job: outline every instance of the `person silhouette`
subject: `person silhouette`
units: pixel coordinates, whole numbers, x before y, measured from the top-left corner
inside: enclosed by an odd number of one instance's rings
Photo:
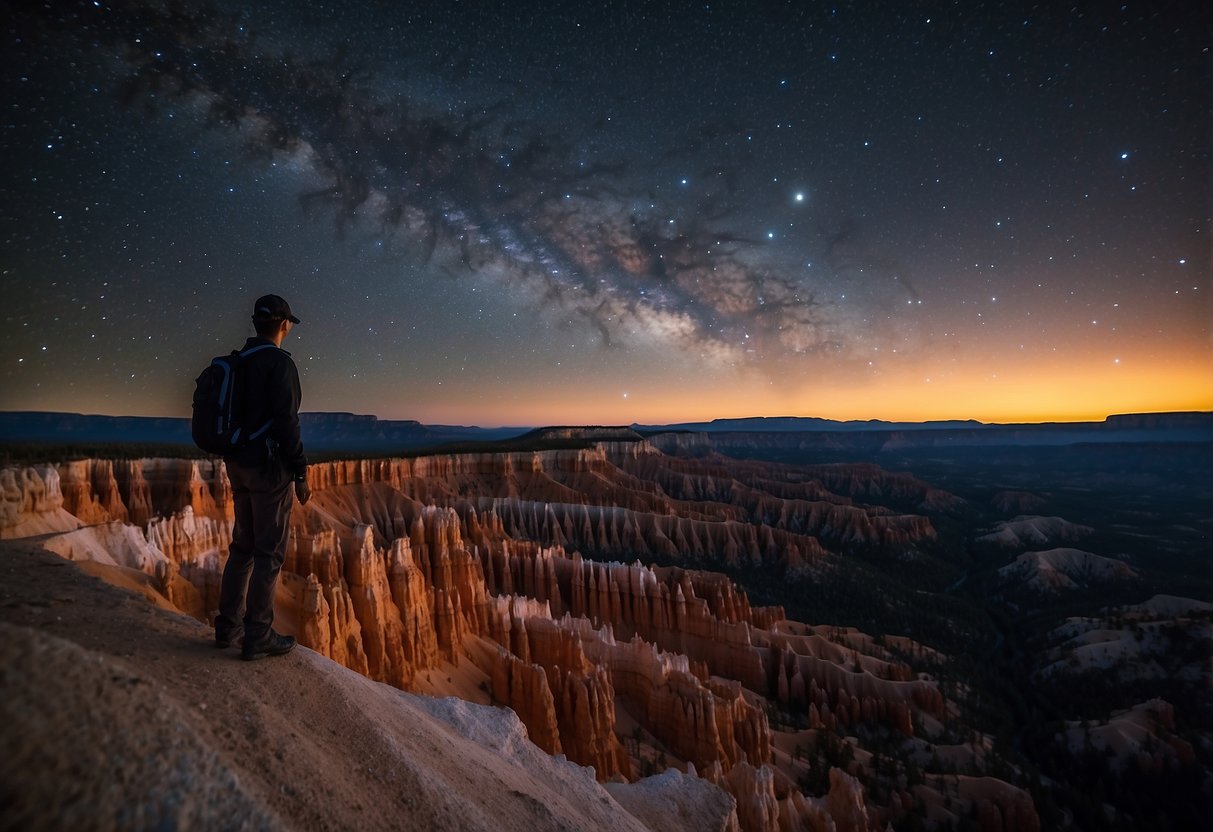
[[[250,660],[286,654],[293,649],[297,641],[272,629],[275,588],[285,555],[294,496],[302,506],[311,498],[298,414],[301,392],[298,371],[289,353],[280,347],[299,320],[282,297],[272,294],[259,297],[254,305],[253,321],[256,335],[248,339],[242,351],[237,376],[244,402],[241,423],[249,429],[249,440],[224,459],[233,494],[235,519],[229,553],[222,576],[218,614],[215,619],[215,647],[223,648],[241,642],[241,659]]]

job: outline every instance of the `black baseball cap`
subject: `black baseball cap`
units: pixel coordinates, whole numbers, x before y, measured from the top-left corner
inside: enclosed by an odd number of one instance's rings
[[[301,321],[292,314],[289,304],[285,299],[278,295],[270,294],[259,298],[255,304],[253,318],[263,320],[288,320],[298,325]]]

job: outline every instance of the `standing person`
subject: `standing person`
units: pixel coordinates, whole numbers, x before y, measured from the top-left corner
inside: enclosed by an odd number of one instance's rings
[[[280,346],[299,319],[293,315],[287,301],[276,295],[265,295],[255,302],[253,318],[256,336],[248,339],[242,351],[237,379],[244,396],[243,424],[257,439],[224,458],[234,498],[235,521],[228,559],[222,577],[219,612],[215,620],[215,645],[223,649],[243,638],[241,658],[251,660],[288,653],[296,644],[295,639],[272,630],[275,587],[285,556],[293,498],[306,505],[310,497],[298,414],[301,392],[297,369],[289,353]]]

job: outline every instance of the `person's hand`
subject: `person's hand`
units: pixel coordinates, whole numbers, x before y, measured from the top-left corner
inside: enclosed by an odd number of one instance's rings
[[[295,480],[294,487],[296,496],[301,506],[305,505],[309,500],[311,496],[311,491],[306,479]]]

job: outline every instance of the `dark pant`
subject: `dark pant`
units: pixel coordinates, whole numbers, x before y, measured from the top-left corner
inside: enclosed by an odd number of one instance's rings
[[[215,621],[216,635],[222,637],[237,633],[243,623],[245,641],[262,639],[269,631],[273,621],[273,603],[278,575],[284,560],[288,538],[290,513],[293,503],[293,482],[289,473],[277,460],[271,460],[266,466],[246,467],[230,461],[226,468],[233,492],[235,519],[232,540],[222,578],[218,616]]]

